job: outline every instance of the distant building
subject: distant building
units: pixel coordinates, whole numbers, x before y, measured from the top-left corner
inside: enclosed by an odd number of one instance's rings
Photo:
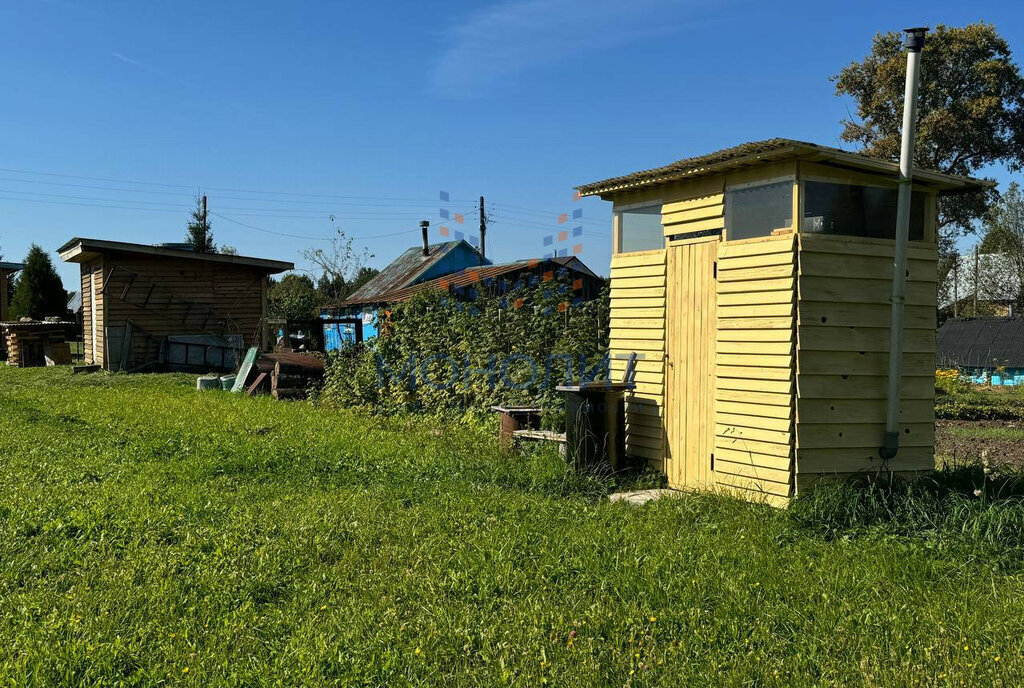
[[[480,288],[500,289],[503,284],[509,289],[521,276],[539,283],[560,273],[571,276],[578,285],[574,298],[592,299],[600,293],[604,282],[576,257],[565,257],[541,259],[527,259],[495,265],[464,240],[429,245],[424,237],[424,246],[410,248],[339,305],[320,309],[321,320],[330,321],[347,318],[359,319],[359,324],[333,322],[323,324],[326,350],[337,350],[344,343],[375,337],[378,312],[382,306],[409,300],[417,293],[429,290],[448,292],[456,299],[471,300]]]
[[[268,276],[295,268],[291,262],[213,253],[198,253],[180,248],[82,238],[73,238],[57,251],[63,260],[80,264],[85,360],[111,370],[135,370],[159,366],[182,370],[233,369],[238,350],[254,345],[267,348],[266,320]]]
[[[450,241],[429,245],[427,230],[423,229],[422,246],[409,248],[340,304],[333,304],[320,310],[320,318],[326,320],[353,319],[359,322],[324,324],[325,347],[329,350],[336,350],[345,342],[352,342],[376,336],[376,323],[377,307],[385,302],[382,298],[385,294],[468,268],[490,265],[490,261],[474,247],[464,240]]]
[[[1018,315],[1015,311],[1022,288],[1022,277],[1009,255],[1002,253],[978,254],[976,261],[974,255],[960,256],[956,265],[952,267],[939,292],[939,309],[941,317],[961,317],[966,314],[1011,317]]]
[[[1021,384],[1024,380],[1024,319],[990,317],[986,318],[954,318],[948,320],[938,329],[936,359],[939,368],[956,368],[978,380],[994,381],[997,376],[1000,384]]]

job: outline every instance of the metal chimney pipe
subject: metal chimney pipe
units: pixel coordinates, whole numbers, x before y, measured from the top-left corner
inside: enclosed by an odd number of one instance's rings
[[[907,50],[907,63],[899,175],[898,198],[891,295],[891,309],[886,428],[880,455],[883,460],[891,459],[897,454],[899,447],[904,308],[905,304],[906,278],[914,151],[921,52],[924,46],[927,27],[905,28],[906,37],[904,46]]]
[[[420,225],[422,232],[422,253],[423,257],[427,257],[429,254],[429,246],[428,235],[430,222],[426,220],[420,221]]]

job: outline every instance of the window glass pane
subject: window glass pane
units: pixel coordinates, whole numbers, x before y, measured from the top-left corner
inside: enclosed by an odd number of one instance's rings
[[[645,207],[619,211],[620,243],[619,253],[658,249],[664,248],[665,242],[661,221],[661,204]]]
[[[792,226],[792,199],[793,181],[781,182],[727,190],[725,196],[726,220],[726,239],[731,240],[745,239],[770,235],[773,230]]]
[[[809,233],[817,233],[858,236],[874,238],[894,239],[898,193],[897,189],[823,182],[807,181],[804,185],[804,213],[802,231]],[[911,240],[923,240],[924,234],[925,194],[917,192],[911,194],[910,230],[909,235]]]

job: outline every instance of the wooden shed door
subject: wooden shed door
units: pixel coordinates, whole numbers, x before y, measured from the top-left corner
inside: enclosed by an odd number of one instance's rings
[[[666,351],[666,403],[665,412],[667,436],[668,480],[674,487],[695,487],[712,482],[711,457],[714,446],[714,376],[716,325],[716,262],[719,237],[668,247],[667,268]]]

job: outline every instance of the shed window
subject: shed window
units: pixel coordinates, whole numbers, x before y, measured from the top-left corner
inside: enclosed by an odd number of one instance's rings
[[[802,232],[817,233],[888,239],[895,239],[897,199],[898,189],[824,182],[808,181],[804,184],[804,206]],[[911,204],[909,238],[913,240],[924,240],[925,195],[919,191],[911,194]]]
[[[661,204],[622,210],[617,212],[620,238],[619,253],[661,249],[665,248],[665,242],[661,219]]]
[[[726,190],[725,199],[726,239],[732,240],[746,239],[770,235],[774,230],[792,227],[793,189],[793,181],[784,181],[730,189]]]

